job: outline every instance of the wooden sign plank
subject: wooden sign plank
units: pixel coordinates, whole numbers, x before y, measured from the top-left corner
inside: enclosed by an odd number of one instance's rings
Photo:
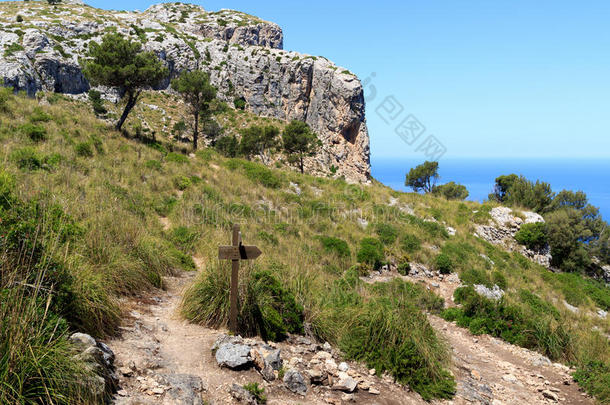
[[[218,256],[219,260],[236,260],[240,259],[240,251],[239,246],[219,246],[219,251]]]
[[[239,245],[240,259],[243,260],[251,260],[255,259],[261,255],[262,253],[260,249],[256,246]]]
[[[241,245],[239,246],[219,246],[219,252],[218,256],[219,260],[251,260],[255,259],[261,255],[262,253],[258,247],[254,246]]]

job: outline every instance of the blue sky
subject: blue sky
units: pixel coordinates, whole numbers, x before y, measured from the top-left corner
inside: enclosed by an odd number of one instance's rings
[[[237,9],[280,24],[284,30],[286,49],[324,56],[349,69],[364,79],[373,72],[377,74],[370,84],[376,91],[376,97],[367,101],[367,112],[373,157],[418,157],[417,144],[408,146],[394,132],[395,125],[387,125],[374,111],[390,95],[404,107],[403,114],[413,114],[427,129],[423,137],[434,135],[447,149],[446,157],[535,157],[608,158],[610,152],[610,2],[593,0],[584,2],[555,0],[435,1],[330,1],[313,0],[306,2],[279,1],[211,0],[193,2],[213,11],[223,8]],[[142,0],[132,1],[92,0],[87,3],[97,7],[121,9],[144,9],[155,2]]]

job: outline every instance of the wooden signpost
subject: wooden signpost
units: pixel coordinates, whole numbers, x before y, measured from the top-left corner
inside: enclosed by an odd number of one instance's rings
[[[232,333],[237,333],[238,290],[238,277],[240,260],[252,260],[257,258],[262,253],[258,247],[254,246],[247,246],[242,244],[240,225],[234,224],[232,232],[232,245],[228,246],[219,246],[219,252],[218,256],[219,260],[232,260],[232,266],[230,296],[230,311],[229,328]]]

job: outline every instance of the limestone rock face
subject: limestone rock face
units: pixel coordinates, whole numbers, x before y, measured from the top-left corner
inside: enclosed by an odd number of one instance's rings
[[[369,139],[366,122],[363,89],[359,79],[346,69],[337,66],[326,59],[283,50],[283,34],[280,26],[231,9],[209,13],[199,6],[175,3],[154,5],[144,12],[112,12],[75,4],[65,4],[52,8],[42,2],[20,2],[18,8],[28,29],[15,22],[15,2],[0,4],[0,79],[4,84],[32,95],[41,90],[80,95],[91,88],[82,73],[79,60],[85,56],[91,41],[100,42],[105,33],[114,31],[142,42],[144,49],[156,53],[171,73],[155,90],[169,90],[170,80],[184,70],[200,69],[209,73],[213,84],[218,88],[218,97],[232,107],[236,98],[245,101],[246,109],[256,114],[287,121],[298,120],[306,122],[317,133],[323,144],[321,152],[306,161],[307,171],[319,174],[333,173],[354,182],[367,182],[370,176]],[[106,99],[116,99],[116,90],[100,88]]]
[[[544,218],[539,214],[532,212],[521,212],[524,219],[516,215],[511,208],[505,207],[495,207],[490,212],[491,219],[488,225],[475,225],[476,232],[475,235],[480,237],[491,243],[502,246],[510,251],[518,251],[535,262],[550,269],[552,257],[550,253],[550,248],[548,245],[536,251],[527,248],[517,243],[514,237],[523,224],[544,222]]]

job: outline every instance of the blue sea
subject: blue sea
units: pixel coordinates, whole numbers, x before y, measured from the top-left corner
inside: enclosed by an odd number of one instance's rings
[[[563,189],[585,191],[591,204],[600,208],[601,213],[605,220],[610,220],[610,159],[551,159],[547,158],[535,159],[482,159],[448,158],[439,160],[439,184],[453,181],[465,185],[470,193],[469,200],[483,202],[492,191],[495,178],[501,175],[514,173],[522,175],[533,181],[537,179],[550,183],[555,193]],[[410,191],[404,186],[405,176],[409,169],[421,163],[423,159],[378,158],[372,157],[371,160],[373,177],[384,184],[401,191]]]

